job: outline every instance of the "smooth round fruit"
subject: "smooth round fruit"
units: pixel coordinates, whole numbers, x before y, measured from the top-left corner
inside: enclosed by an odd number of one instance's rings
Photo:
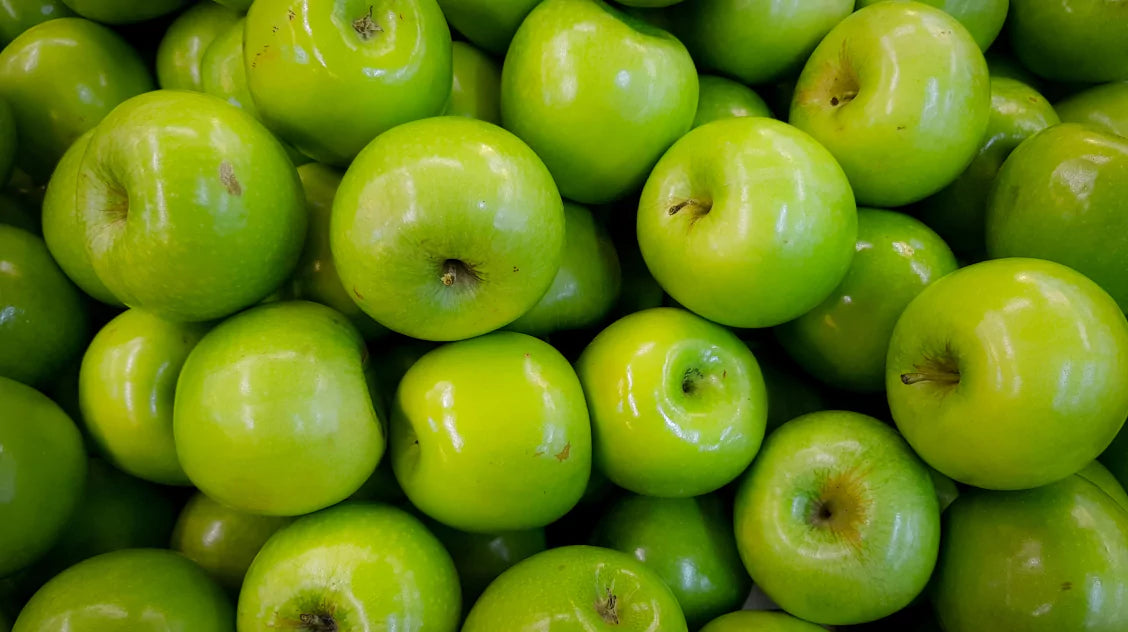
[[[129,24],[153,19],[172,12],[187,4],[190,0],[62,0],[64,4],[76,13],[89,19],[108,24]]]
[[[1004,26],[1009,6],[1009,0],[917,0],[942,10],[956,18],[971,34],[981,50],[986,51],[995,40]],[[856,9],[860,9],[885,0],[857,0]]]
[[[1098,461],[1094,461],[1078,472],[1077,476],[1084,478],[1098,487],[1115,501],[1121,507],[1128,511],[1128,493],[1111,472]]]
[[[699,75],[699,100],[692,127],[698,127],[714,120],[728,118],[757,116],[772,118],[773,114],[763,99],[752,89],[734,81],[723,77],[706,75]]]
[[[70,17],[75,14],[60,0],[9,0],[0,4],[0,46],[5,46],[26,30],[40,23],[57,18]]]
[[[199,2],[179,15],[168,28],[158,47],[156,61],[156,71],[159,87],[166,89],[180,89],[202,91],[201,66],[206,50],[218,35],[240,19],[240,14],[234,10],[209,1]]]
[[[1022,64],[1040,76],[1057,81],[1093,83],[1128,79],[1128,4],[1118,0],[1011,0],[1008,28],[1011,47]]]
[[[449,101],[443,113],[447,115],[464,116],[500,125],[500,95],[501,67],[491,57],[466,42],[457,41],[452,43],[452,65],[453,83]]]
[[[494,54],[504,55],[514,34],[525,17],[541,0],[437,0],[446,18],[455,29],[476,45]]]
[[[513,565],[546,549],[545,529],[539,528],[490,534],[471,533],[457,530],[432,521],[427,526],[442,543],[451,556],[458,573],[462,589],[463,608],[467,610],[492,581]]]
[[[801,620],[783,612],[745,610],[727,614],[717,618],[701,628],[699,632],[817,632],[824,631],[823,627]]]
[[[256,118],[260,118],[257,108],[247,86],[246,71],[243,61],[245,18],[241,17],[217,34],[202,56],[200,63],[200,89],[204,92],[223,99],[229,103],[243,109]]]
[[[1128,80],[1120,82],[1099,85],[1077,93],[1055,104],[1054,107],[1063,122],[1084,123],[1095,127],[1107,132],[1128,138]]]

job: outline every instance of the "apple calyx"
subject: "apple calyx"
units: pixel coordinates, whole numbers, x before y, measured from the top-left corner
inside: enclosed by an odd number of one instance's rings
[[[440,276],[440,280],[444,286],[451,287],[456,285],[469,286],[476,285],[482,279],[473,268],[461,260],[455,259],[448,259],[443,262]]]
[[[299,620],[302,626],[303,632],[338,632],[339,629],[336,620],[330,615],[325,614],[303,613],[299,615]]]
[[[605,622],[611,625],[616,625],[620,624],[620,618],[618,610],[618,598],[609,587],[604,596],[596,600],[595,607],[596,611]]]
[[[375,35],[383,31],[383,28],[376,23],[373,18],[373,5],[369,5],[367,13],[359,18],[355,19],[352,23],[352,26],[362,41],[368,41]]]
[[[900,379],[903,385],[913,385],[923,383],[933,383],[937,385],[953,387],[959,384],[961,377],[958,364],[950,349],[946,349],[943,354],[934,358],[928,358],[924,361],[913,365],[914,371],[902,373]]]
[[[808,511],[807,520],[812,527],[828,530],[836,536],[852,545],[860,545],[861,535],[858,529],[865,521],[865,500],[866,496],[864,484],[858,480],[853,470],[828,477],[823,484],[818,494],[811,500]]]
[[[667,214],[670,216],[681,214],[689,217],[690,226],[710,212],[712,208],[712,202],[707,200],[699,200],[691,198],[673,204],[667,210]]]

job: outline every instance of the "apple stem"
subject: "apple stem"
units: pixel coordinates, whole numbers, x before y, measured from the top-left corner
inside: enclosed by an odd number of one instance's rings
[[[918,372],[916,373],[905,373],[901,375],[901,382],[906,385],[911,385],[923,382],[936,382],[944,384],[957,384],[961,381],[959,373],[945,372]]]
[[[336,621],[330,615],[310,614],[304,613],[299,616],[299,620],[308,632],[338,632],[338,626]]]
[[[354,29],[358,34],[362,40],[366,41],[372,38],[375,34],[384,31],[373,19],[373,6],[369,5],[367,14],[353,21],[352,25]]]
[[[616,625],[620,624],[620,619],[617,606],[617,596],[611,592],[611,589],[607,589],[605,597],[598,600],[595,605],[597,612],[605,622],[612,625]]]

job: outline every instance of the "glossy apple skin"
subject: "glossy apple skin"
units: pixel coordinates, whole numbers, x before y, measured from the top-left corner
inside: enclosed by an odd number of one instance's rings
[[[125,305],[144,309],[172,321],[202,321],[222,317],[255,303],[274,291],[288,277],[300,254],[307,222],[298,175],[279,142],[255,118],[213,96],[183,91],[160,90],[133,98],[113,111],[94,132],[79,168],[77,201],[87,249],[98,277]]]
[[[943,630],[954,632],[990,629],[1002,630],[1112,632],[1126,629],[1128,620],[1128,513],[1100,488],[1079,476],[1073,476],[1037,489],[1006,492],[971,490],[961,496],[945,513],[945,540],[931,594]]]
[[[26,30],[36,25],[53,19],[74,16],[73,12],[60,0],[7,0],[0,3],[0,46],[5,46]]]
[[[722,325],[751,328],[773,326],[797,317],[818,305],[843,279],[853,258],[857,229],[856,205],[847,178],[832,156],[810,136],[782,122],[766,118],[735,118],[715,121],[687,133],[662,157],[647,181],[639,202],[637,224],[638,243],[650,272],[670,297],[687,308]]]
[[[240,632],[264,632],[279,629],[301,629],[300,615],[330,616],[341,630],[424,630],[438,632],[455,632],[461,611],[458,578],[449,554],[418,519],[395,507],[373,503],[347,503],[300,519],[275,534],[257,555],[245,578],[238,603],[238,628]]]
[[[848,273],[839,286],[817,307],[798,318],[775,328],[778,338],[790,355],[811,374],[830,385],[852,391],[879,392],[885,388],[885,360],[894,325],[905,308],[926,286],[958,268],[955,256],[939,236],[918,220],[898,212],[872,209],[859,209],[856,253]]]
[[[692,126],[698,99],[697,72],[683,44],[668,33],[597,0],[545,0],[533,10],[519,28],[508,51],[502,73],[501,109],[503,125],[529,144],[543,158],[565,197],[583,204],[606,203],[622,197],[638,188],[662,153]]]
[[[506,328],[536,336],[546,335],[556,331],[580,329],[598,324],[608,313],[618,299],[622,281],[619,260],[611,237],[586,208],[566,202],[564,206],[565,222],[565,242],[561,264],[551,285],[536,304]]]
[[[734,522],[738,549],[753,581],[775,602],[797,617],[824,624],[855,624],[879,619],[905,607],[925,588],[936,561],[940,532],[940,510],[928,469],[891,427],[875,419],[853,412],[827,411],[812,413],[786,423],[768,437],[737,491]]]
[[[451,26],[477,46],[489,52],[499,55],[504,55],[517,29],[529,12],[538,4],[540,0],[437,0]]]
[[[695,630],[714,617],[740,607],[751,589],[751,582],[739,558],[733,533],[731,515],[720,497],[711,495],[694,498],[668,499],[629,495],[618,500],[607,509],[596,528],[593,544],[621,551],[634,557],[655,571],[674,593],[691,629]]]
[[[234,609],[230,601],[202,569],[179,554],[166,550],[141,548],[111,552],[83,561],[56,576],[35,594],[16,620],[12,632],[37,632],[49,630],[97,630],[101,632],[162,632],[172,629],[191,630],[195,632],[234,632]]]
[[[714,491],[739,476],[754,458],[763,438],[768,405],[758,362],[744,343],[724,328],[684,310],[673,308],[656,308],[628,315],[602,330],[581,354],[576,366],[591,415],[596,465],[614,484],[637,493],[665,497],[691,497]]]
[[[992,257],[1033,257],[1060,262],[1086,275],[1107,291],[1124,309],[1128,309],[1128,138],[1111,135],[1085,125],[1065,123],[1045,130],[1024,142],[1014,151],[1001,168],[989,203],[986,227],[987,252]]]
[[[291,517],[264,516],[239,511],[225,506],[197,492],[182,509],[172,531],[170,548],[179,552],[202,568],[227,591],[237,594],[243,582],[244,577],[255,556],[273,534],[293,521]]]
[[[343,285],[364,312],[391,330],[416,338],[441,341],[456,340],[483,334],[510,323],[536,304],[552,283],[562,258],[566,234],[562,201],[550,174],[536,154],[514,135],[494,125],[461,117],[440,117],[406,124],[384,133],[367,146],[347,170],[333,202],[330,247]],[[457,262],[457,270],[450,272],[451,262]]]
[[[385,442],[380,420],[375,412],[363,368],[368,355],[360,336],[342,315],[323,305],[302,301],[270,303],[245,311],[213,328],[194,348],[182,368],[175,395],[173,425],[176,449],[182,467],[196,487],[215,500],[241,511],[270,515],[300,515],[337,503],[356,491],[372,473],[383,454]]]
[[[956,178],[972,161],[988,126],[991,104],[987,64],[974,39],[957,20],[942,11],[920,3],[880,2],[855,13],[838,24],[815,49],[798,79],[788,120],[827,147],[847,173],[859,204],[884,208],[902,206],[933,194]]]
[[[80,432],[72,420],[50,399],[28,386],[0,376],[0,409],[6,411],[6,422],[0,425],[0,452],[5,456],[0,462],[1,487],[0,508],[5,518],[0,524],[0,577],[24,568],[48,550],[61,532],[83,493],[87,462]]]
[[[720,616],[701,628],[699,632],[822,632],[825,628],[796,618],[784,612],[759,610],[743,610]]]
[[[565,632],[612,632],[618,630],[646,630],[652,632],[683,632],[687,630],[686,622],[674,595],[657,573],[627,554],[605,548],[586,546],[567,546],[551,549],[527,559],[505,572],[489,586],[472,608],[462,628],[462,632],[494,632],[498,630],[520,630],[549,629]]]
[[[500,125],[501,116],[500,112],[501,68],[495,60],[480,50],[464,42],[458,41],[452,43],[452,60],[453,82],[449,101],[443,113],[447,115],[464,116]]]
[[[991,92],[991,110],[987,130],[981,141],[978,153],[964,172],[945,188],[921,202],[918,206],[920,217],[946,240],[957,253],[977,260],[986,257],[985,233],[987,210],[992,188],[1001,167],[1006,159],[1020,143],[1044,129],[1060,122],[1058,114],[1045,97],[1029,86],[1014,79],[993,76],[990,80]]]
[[[191,0],[62,0],[65,5],[80,16],[99,22],[107,24],[129,24],[149,20],[172,12],[187,4]]]
[[[541,528],[488,534],[471,533],[453,529],[435,521],[424,522],[450,554],[457,570],[462,588],[462,600],[463,612],[467,611],[490,583],[513,565],[546,549],[545,531]]]
[[[1128,80],[1120,82],[1105,84],[1082,91],[1055,104],[1054,108],[1064,122],[1084,123],[1123,137],[1128,137]]]
[[[24,230],[8,225],[0,225],[0,375],[35,386],[49,380],[69,362],[79,356],[87,339],[88,319],[81,295],[55,263],[42,239]]]
[[[397,479],[414,505],[432,518],[459,530],[485,533],[541,527],[563,516],[582,496],[592,467],[591,430],[580,381],[564,357],[544,341],[514,332],[500,332],[443,346],[424,355],[408,370],[399,385],[391,422],[390,454]]]
[[[1023,489],[1048,484],[1082,469],[1108,446],[1128,416],[1128,394],[1122,386],[1128,381],[1128,322],[1112,298],[1080,273],[1052,262],[1029,259],[1001,259],[964,267],[927,287],[904,311],[894,330],[887,358],[886,383],[890,410],[901,433],[928,464],[957,481],[988,489]],[[922,380],[904,379],[914,375],[924,376]]]
[[[185,11],[172,22],[161,41],[157,51],[156,70],[159,87],[166,89],[204,90],[201,80],[201,64],[207,49],[217,36],[239,20],[241,15],[233,9],[219,5],[214,2],[200,2]]]
[[[772,118],[773,114],[766,103],[755,91],[733,80],[718,76],[699,75],[699,97],[697,109],[692,127],[696,128],[711,121],[726,118],[756,116]]]
[[[281,137],[317,161],[343,167],[374,137],[399,124],[441,113],[452,86],[452,58],[450,32],[436,0],[258,0],[248,11],[245,35],[245,64],[248,88],[265,123]],[[306,87],[295,91],[294,84]]]
[[[223,99],[235,106],[240,107],[257,118],[259,114],[247,86],[246,71],[243,61],[243,36],[246,22],[245,18],[240,17],[233,23],[221,30],[205,51],[200,61],[200,90]]]
[[[1128,493],[1115,477],[1110,470],[1098,461],[1094,461],[1077,473],[1078,476],[1094,484],[1110,497],[1122,508],[1128,511]]]
[[[179,463],[173,437],[173,400],[180,371],[190,352],[209,328],[200,323],[174,323],[140,310],[130,309],[117,316],[95,335],[83,357],[79,378],[79,402],[85,427],[98,448],[120,469],[139,478],[166,485],[191,485]]]
[[[986,51],[1002,30],[1009,8],[1010,0],[917,0],[942,10],[956,18],[972,35],[981,50]],[[860,9],[885,0],[857,0],[856,9]]]
[[[1042,77],[1058,81],[1095,83],[1128,79],[1128,7],[1124,3],[1101,0],[1011,0],[1008,30],[1012,49],[1022,64]]]
[[[119,103],[153,88],[153,80],[138,53],[123,39],[107,27],[79,18],[64,18],[43,23],[28,29],[0,52],[0,95],[12,105],[20,138],[17,154],[17,164],[38,182],[45,182],[63,153],[81,134],[94,127]]]

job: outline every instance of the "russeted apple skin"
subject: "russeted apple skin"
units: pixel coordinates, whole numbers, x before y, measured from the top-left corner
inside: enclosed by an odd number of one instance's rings
[[[982,488],[1008,490],[1031,488],[1058,481],[1088,465],[1110,444],[1128,416],[1128,322],[1114,300],[1088,278],[1060,264],[1042,260],[1013,258],[988,261],[959,269],[929,286],[907,307],[895,326],[886,363],[886,388],[892,416],[903,436],[929,465],[957,481]]]

